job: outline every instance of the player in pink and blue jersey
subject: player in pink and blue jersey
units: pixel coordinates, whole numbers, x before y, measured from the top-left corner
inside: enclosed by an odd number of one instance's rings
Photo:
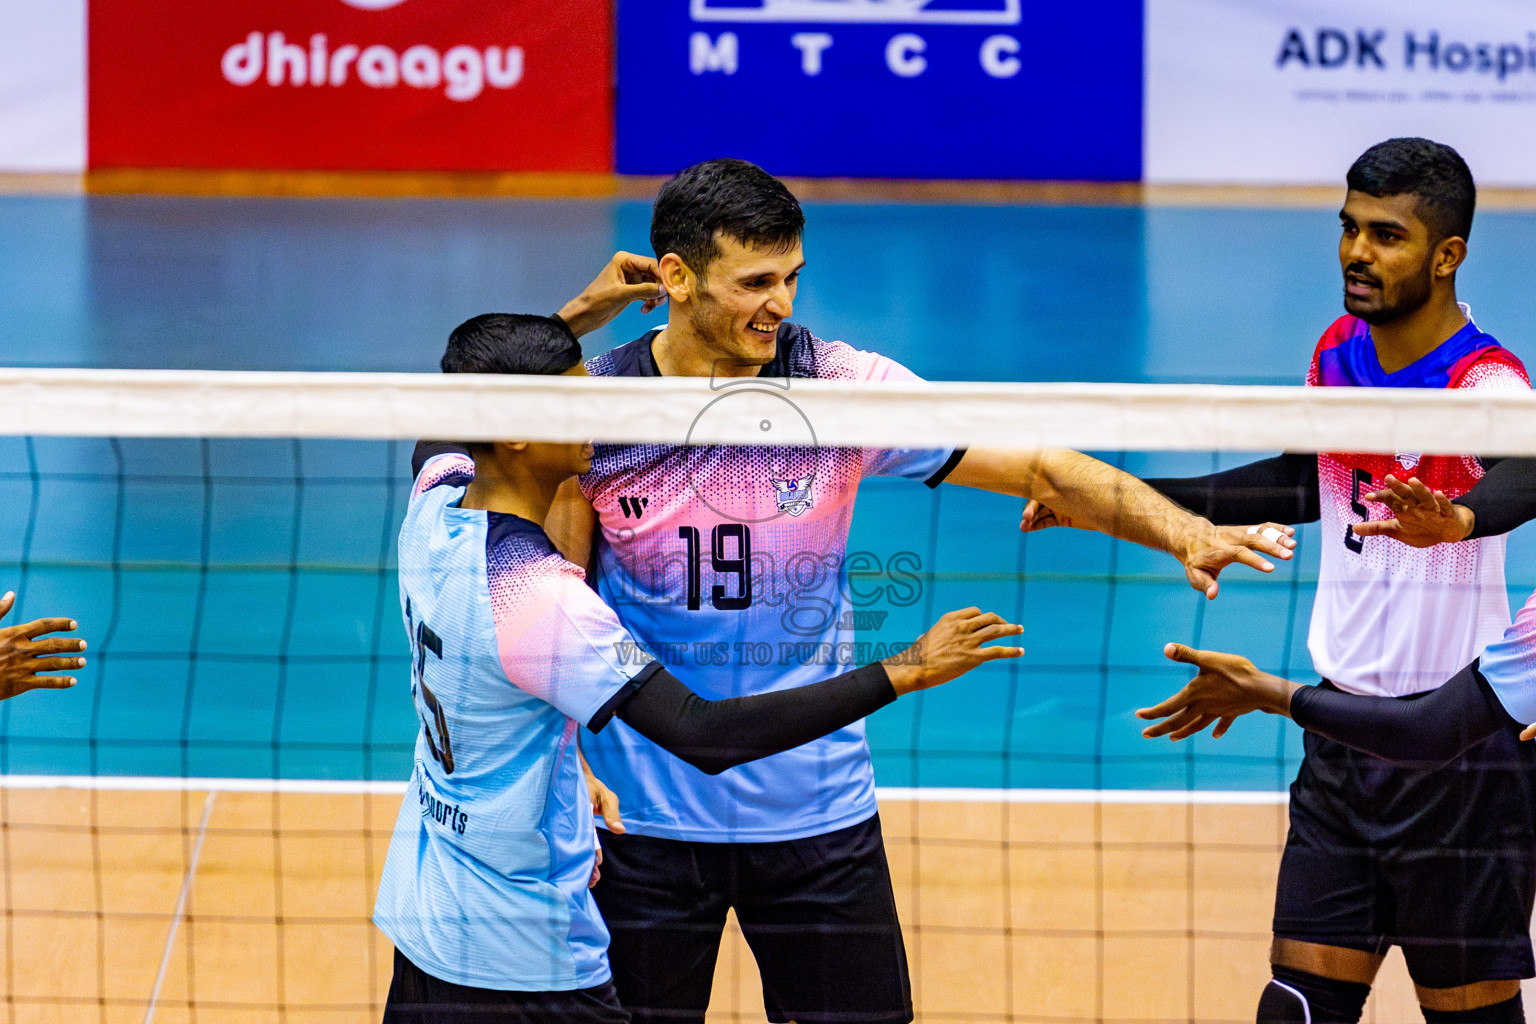
[[[1275,979],[1260,998],[1259,1021],[1357,1020],[1387,946],[1400,944],[1428,1021],[1523,1021],[1518,980],[1536,974],[1528,926],[1536,890],[1536,795],[1532,786],[1536,757],[1507,730],[1495,729],[1447,765],[1392,766],[1354,752],[1324,731],[1307,735],[1305,760],[1292,790],[1290,831],[1278,881],[1272,958]],[[1390,455],[1349,453],[1289,454],[1201,479],[1149,481],[1176,500],[1221,522],[1268,518],[1292,523],[1321,519],[1324,542],[1308,646],[1327,690],[1375,697],[1414,698],[1460,677],[1447,702],[1469,687],[1467,670],[1487,645],[1499,679],[1509,680],[1510,653],[1532,626],[1506,635],[1510,623],[1503,567],[1510,485],[1486,489],[1476,532],[1456,530],[1453,543],[1434,546],[1421,527],[1432,519],[1448,533],[1457,500],[1471,501],[1492,460],[1400,452]],[[1371,148],[1350,168],[1339,249],[1347,314],[1329,328],[1314,351],[1308,386],[1441,388],[1525,392],[1531,387],[1522,362],[1478,327],[1455,293],[1476,199],[1471,173],[1454,149],[1422,139],[1394,139]],[[1384,499],[1405,521],[1383,519],[1378,502]],[[1329,692],[1302,701],[1328,707]]]
[[[785,415],[763,425],[785,441],[757,446],[601,445],[579,483],[597,518],[593,556],[597,589],[632,634],[701,694],[722,697],[776,692],[815,683],[851,666],[860,656],[853,629],[846,547],[858,487],[870,475],[900,476],[934,486],[945,481],[1044,500],[1079,524],[1176,554],[1196,587],[1214,597],[1217,573],[1233,560],[1272,569],[1261,553],[1289,558],[1290,540],[1212,527],[1113,467],[1071,451],[891,450],[817,447],[787,402]],[[913,1016],[904,948],[881,837],[869,751],[861,722],[783,754],[708,778],[669,758],[644,736],[618,722],[582,744],[595,773],[617,793],[628,831],[602,834],[606,867],[595,893],[613,935],[612,959],[619,996],[639,1021],[703,1021],[726,912],[734,910],[758,963],[770,1021],[822,1022],[907,1021]],[[743,161],[717,160],[686,169],[662,187],[653,211],[651,239],[669,309],[667,326],[588,362],[593,376],[712,376],[722,393],[712,411],[728,409],[732,387],[778,384],[792,404],[795,379],[912,380],[911,372],[886,357],[822,339],[789,320],[801,267],[804,214],[789,189],[766,172]]]
[[[608,935],[588,889],[596,866],[591,800],[579,764],[577,732],[599,733],[619,719],[700,775],[716,774],[839,729],[908,692],[945,682],[986,661],[1021,655],[1020,648],[981,646],[1022,629],[972,608],[947,614],[906,653],[807,686],[728,700],[703,700],[648,656],[586,584],[583,571],[557,553],[543,528],[559,485],[591,464],[587,445],[503,442],[438,453],[423,460],[398,539],[400,596],[412,653],[411,693],[421,722],[412,776],[384,866],[374,920],[396,945],[395,971],[385,1013],[386,1024],[551,1024],[628,1021],[613,991],[606,955]],[[491,314],[470,320],[454,331],[442,364],[446,372],[582,373],[579,342],[563,323],[553,318]]]

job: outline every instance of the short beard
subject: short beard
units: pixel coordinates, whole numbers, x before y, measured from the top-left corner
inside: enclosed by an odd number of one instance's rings
[[[1372,326],[1379,326],[1411,314],[1422,308],[1430,299],[1433,287],[1433,272],[1431,260],[1426,259],[1422,273],[1409,278],[1403,283],[1398,300],[1394,303],[1363,312],[1348,310],[1349,298],[1346,294],[1346,309],[1359,319]]]
[[[700,277],[700,279],[690,319],[695,334],[712,350],[716,352],[715,359],[728,358],[722,355],[722,346],[728,346],[732,323],[727,315],[721,323],[721,309]]]

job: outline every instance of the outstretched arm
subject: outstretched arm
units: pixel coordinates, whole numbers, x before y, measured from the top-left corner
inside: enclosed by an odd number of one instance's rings
[[[1179,644],[1169,644],[1164,653],[1172,660],[1195,665],[1200,671],[1181,691],[1156,706],[1136,712],[1144,720],[1162,719],[1142,731],[1147,738],[1166,736],[1175,741],[1195,734],[1214,722],[1213,737],[1220,737],[1238,716],[1254,711],[1285,715],[1309,731],[1395,763],[1419,767],[1440,767],[1500,730],[1521,727],[1506,711],[1475,665],[1464,668],[1438,689],[1411,699],[1369,697],[1298,684],[1259,670],[1248,659],[1228,653],[1195,650]]]
[[[948,476],[948,482],[1032,499],[1050,510],[1063,524],[1092,529],[1174,555],[1183,563],[1191,585],[1213,599],[1218,592],[1217,575],[1232,562],[1242,562],[1267,573],[1275,567],[1263,555],[1289,560],[1294,543],[1285,527],[1266,523],[1261,528],[1217,527],[1168,500],[1141,480],[1091,457],[1067,449],[1048,448],[1028,450],[970,449]]]
[[[1467,510],[1472,520],[1466,539],[1500,535],[1536,518],[1536,458],[1512,457],[1498,460],[1484,460],[1487,468],[1483,478],[1469,491],[1454,501],[1454,505]]]
[[[647,738],[709,775],[796,747],[867,716],[903,694],[940,685],[987,661],[1022,656],[1023,649],[1009,646],[983,647],[986,642],[1021,633],[1022,627],[1006,622],[999,616],[972,608],[946,614],[907,651],[891,658],[808,686],[716,701],[704,699],[658,665],[642,676],[590,725],[601,729],[608,715],[616,715]]]
[[[1279,456],[1201,477],[1147,479],[1147,484],[1175,502],[1221,524],[1238,524],[1268,521],[1290,524],[1317,521],[1320,517],[1317,456],[1309,453],[1285,453]]]
[[[1179,505],[1220,524],[1271,523],[1292,524],[1316,521],[1320,516],[1316,455],[1300,453],[1285,454],[1205,476],[1184,478],[1148,478],[1145,483]],[[1032,501],[1026,508],[1021,528],[1027,532],[1070,523],[1059,522],[1051,509]]]
[[[1291,718],[1309,731],[1385,759],[1409,766],[1441,767],[1503,729],[1519,730],[1521,725],[1509,716],[1475,664],[1465,667],[1442,686],[1422,696],[1408,699],[1360,696],[1317,687],[1303,687],[1292,699]]]

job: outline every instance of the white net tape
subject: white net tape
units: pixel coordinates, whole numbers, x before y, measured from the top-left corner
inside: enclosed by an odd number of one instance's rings
[[[756,378],[741,380],[598,378],[367,373],[313,373],[30,369],[0,371],[0,435],[157,437],[161,436],[581,441],[805,444],[896,447],[1059,445],[1088,450],[1357,451],[1536,455],[1536,394],[1432,390],[1251,386],[936,382],[868,383]]]

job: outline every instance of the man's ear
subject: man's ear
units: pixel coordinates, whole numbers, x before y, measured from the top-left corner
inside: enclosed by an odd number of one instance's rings
[[[696,295],[698,288],[698,279],[690,267],[675,253],[668,253],[659,260],[659,271],[661,282],[667,291],[669,299],[674,302],[687,302]]]
[[[1446,278],[1453,276],[1467,256],[1467,246],[1465,240],[1457,235],[1438,242],[1434,256],[1434,273],[1437,278]]]

